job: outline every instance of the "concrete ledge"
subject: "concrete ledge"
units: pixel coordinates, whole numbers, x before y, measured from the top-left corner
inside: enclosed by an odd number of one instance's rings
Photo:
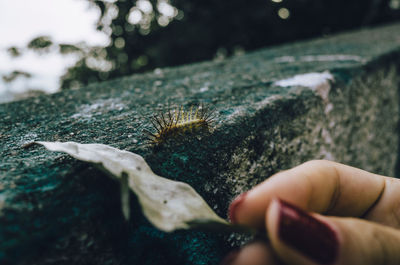
[[[169,234],[155,230],[141,215],[137,204],[133,203],[131,211],[137,213],[130,223],[125,223],[120,212],[118,186],[94,168],[58,153],[51,153],[38,146],[20,148],[26,143],[34,140],[57,141],[75,141],[83,143],[103,143],[142,154],[157,174],[190,183],[220,215],[225,217],[228,204],[233,197],[265,179],[273,173],[311,159],[329,159],[348,164],[381,174],[395,176],[398,156],[398,136],[400,44],[400,23],[377,28],[364,30],[262,50],[222,61],[208,62],[168,69],[158,69],[150,73],[92,85],[77,91],[64,91],[56,94],[0,105],[0,149],[2,154],[0,168],[0,264],[215,264],[238,240],[230,235],[189,231],[181,231]],[[217,116],[212,135],[179,141],[157,152],[141,144],[144,140],[143,129],[150,129],[148,118],[157,111],[180,105],[186,107],[201,102],[215,107]]]

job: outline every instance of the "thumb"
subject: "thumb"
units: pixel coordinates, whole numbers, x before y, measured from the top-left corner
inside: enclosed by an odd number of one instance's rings
[[[339,264],[344,265],[348,264],[379,265],[396,265],[400,264],[400,231],[389,227],[366,221],[361,219],[351,218],[328,217],[306,212],[288,203],[278,199],[274,199],[271,203],[267,211],[266,225],[273,250],[279,257],[283,261],[288,264],[300,264],[304,265],[321,264]]]

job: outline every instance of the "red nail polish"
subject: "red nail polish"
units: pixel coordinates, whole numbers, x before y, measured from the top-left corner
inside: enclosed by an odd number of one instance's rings
[[[228,216],[231,223],[236,223],[237,221],[236,214],[237,210],[240,205],[244,200],[247,194],[247,192],[244,192],[234,199],[232,203],[230,205],[228,211]]]
[[[280,239],[312,260],[320,264],[331,264],[336,260],[339,248],[339,242],[336,232],[327,224],[315,218],[306,212],[295,206],[281,200],[278,200],[280,205],[279,222],[278,234]]]
[[[225,257],[221,262],[220,265],[229,265],[233,264],[233,263],[237,257],[239,253],[239,250],[235,250],[231,252],[226,256]]]

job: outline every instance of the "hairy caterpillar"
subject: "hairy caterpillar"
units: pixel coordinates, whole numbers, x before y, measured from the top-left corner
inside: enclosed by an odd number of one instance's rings
[[[192,107],[187,111],[183,109],[183,106],[172,111],[170,109],[167,113],[160,112],[158,116],[153,116],[150,120],[155,131],[155,132],[146,131],[150,143],[154,146],[160,146],[169,140],[180,136],[183,137],[188,133],[196,133],[202,131],[210,132],[211,124],[214,118],[213,113],[209,108],[200,105],[196,107]]]

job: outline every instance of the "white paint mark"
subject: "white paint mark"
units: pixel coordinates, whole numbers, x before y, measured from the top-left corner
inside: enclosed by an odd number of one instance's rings
[[[363,62],[367,61],[365,59],[361,57],[356,55],[337,54],[335,55],[312,55],[304,56],[300,57],[300,61],[307,62],[317,62],[336,61],[348,61]]]
[[[256,103],[257,110],[258,109],[262,109],[269,105],[274,104],[275,101],[282,98],[282,96],[280,95],[272,95],[265,98],[261,101]]]
[[[296,61],[295,57],[291,56],[283,56],[281,57],[276,58],[273,60],[277,63],[285,63],[294,62]]]
[[[21,137],[19,142],[18,144],[22,146],[23,145],[27,144],[36,140],[37,140],[38,135],[37,134],[33,132],[30,132],[26,134]]]
[[[329,145],[333,143],[333,141],[329,131],[327,129],[323,128],[321,134],[322,138],[323,138],[325,143],[329,144]]]
[[[333,75],[327,71],[320,73],[314,72],[316,73],[308,73],[304,74],[296,75],[290,78],[277,81],[273,84],[276,86],[285,87],[297,86],[308,87],[314,91],[321,97],[325,104],[329,104],[329,94],[331,86],[330,83],[334,81]],[[325,113],[327,114],[333,109],[333,105],[325,108]]]
[[[245,107],[241,106],[237,106],[239,107],[236,107],[234,111],[230,114],[227,116],[226,120],[229,124],[229,122],[233,122],[234,119],[240,116],[244,115],[245,111]]]
[[[205,92],[209,90],[209,87],[207,86],[202,87],[200,88],[200,92]]]
[[[328,103],[328,105],[327,103],[324,111],[326,114],[330,113],[333,109],[333,104],[332,103]]]
[[[326,160],[335,161],[336,161],[336,160],[333,154],[324,147],[323,146],[320,150],[320,154],[323,156],[321,158]]]
[[[364,63],[367,60],[357,55],[339,54],[332,54],[330,55],[311,55],[301,56],[297,58],[296,58],[292,56],[286,56],[278,57],[274,59],[274,62],[279,63],[301,62],[327,62],[334,61],[332,62],[347,61],[351,61]]]
[[[159,68],[155,68],[157,69],[153,69],[155,70],[153,71],[155,75],[163,75],[163,70]]]
[[[326,72],[320,73],[314,72],[316,73],[308,73],[304,74],[296,75],[290,78],[277,81],[273,84],[276,86],[284,87],[297,86],[309,87],[314,89],[315,88],[328,83],[329,80],[333,81],[334,77],[327,71]]]
[[[26,139],[34,140],[38,135],[36,133],[30,132],[24,135],[25,140]]]
[[[71,118],[78,119],[78,118],[82,118],[89,119],[93,117],[93,115],[100,115],[104,113],[109,111],[116,110],[120,111],[124,109],[125,108],[125,104],[119,102],[119,99],[110,99],[106,100],[99,100],[94,103],[90,105],[89,104],[85,104],[81,106],[79,112],[72,115]]]
[[[94,110],[95,110],[100,107],[101,107],[101,105],[96,103],[96,104],[89,105],[87,104],[81,106],[81,110],[77,113],[76,113],[70,117],[75,119],[79,118],[91,118],[93,115]]]

